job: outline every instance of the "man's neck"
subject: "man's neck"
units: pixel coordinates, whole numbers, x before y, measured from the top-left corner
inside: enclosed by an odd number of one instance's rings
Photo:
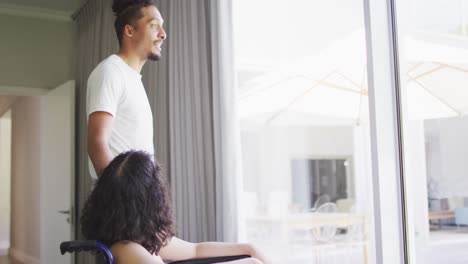
[[[141,57],[140,57],[134,53],[122,49],[116,54],[119,56],[132,68],[137,72],[140,73],[146,61],[147,60],[142,60]]]

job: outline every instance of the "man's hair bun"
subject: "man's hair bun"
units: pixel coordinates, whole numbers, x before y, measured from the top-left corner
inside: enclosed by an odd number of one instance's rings
[[[144,3],[149,1],[145,0],[113,0],[112,9],[115,15],[119,15],[121,13],[127,8],[130,6],[141,4],[146,4]]]

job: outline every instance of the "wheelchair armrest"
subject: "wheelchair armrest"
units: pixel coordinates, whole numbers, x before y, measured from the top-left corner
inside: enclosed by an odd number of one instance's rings
[[[186,260],[171,262],[168,263],[170,264],[210,264],[224,262],[232,261],[245,258],[249,258],[251,256],[247,255],[240,255],[236,256],[232,256],[214,257],[209,258],[193,259]]]
[[[106,261],[106,263],[114,263],[113,257],[111,252],[107,246],[102,243],[98,241],[90,240],[77,240],[75,241],[70,241],[62,242],[60,245],[60,250],[62,255],[63,255],[68,252],[69,253],[84,251],[95,251],[103,255]]]
[[[96,251],[104,256],[107,264],[113,264],[114,260],[111,252],[107,246],[102,243],[98,241],[88,240],[84,240],[80,241],[78,240],[76,241],[72,241],[62,242],[60,245],[60,250],[62,255],[68,252],[69,253],[84,251]],[[245,258],[249,258],[249,255],[239,255],[237,256],[231,256],[215,257],[207,258],[193,259],[171,262],[168,264],[211,264],[215,263],[232,261]]]

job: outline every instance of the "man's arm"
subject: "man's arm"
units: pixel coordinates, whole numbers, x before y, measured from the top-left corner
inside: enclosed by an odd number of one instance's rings
[[[98,111],[100,112],[94,112],[89,116],[88,125],[88,141],[87,139],[88,154],[90,158],[95,169],[97,175],[100,176],[104,170],[112,160],[113,156],[110,150],[109,145],[109,139],[111,134],[113,122],[113,117],[110,113],[104,112]]]
[[[254,263],[259,263],[270,264],[270,262],[255,249],[252,245],[248,244],[232,243],[214,242],[192,243],[173,237],[168,243],[168,244],[161,249],[160,254],[163,259],[174,261],[198,258],[204,258],[225,256],[246,255],[252,256]],[[252,263],[252,260],[248,260],[248,263]],[[242,264],[242,261],[238,262]]]

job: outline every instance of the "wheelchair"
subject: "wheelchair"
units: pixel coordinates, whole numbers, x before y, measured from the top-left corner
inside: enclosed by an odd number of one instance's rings
[[[113,256],[109,248],[104,244],[98,241],[90,240],[77,240],[75,241],[68,241],[60,243],[60,250],[62,255],[69,253],[76,253],[81,252],[96,253],[102,256],[107,264],[115,264]],[[164,263],[177,264],[211,264],[215,263],[231,261],[251,257],[247,255],[239,255],[237,256],[229,256],[217,257],[198,259],[192,259],[179,261],[169,262]]]

